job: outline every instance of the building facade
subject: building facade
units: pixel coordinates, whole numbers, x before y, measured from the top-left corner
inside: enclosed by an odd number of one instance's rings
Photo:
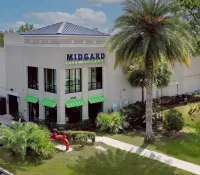
[[[105,47],[105,43],[109,36],[98,31],[89,29],[69,23],[63,22],[21,34],[9,33],[5,33],[5,47],[3,50],[4,58],[2,57],[5,62],[5,79],[3,82],[0,95],[5,96],[7,100],[7,113],[13,113],[20,112],[27,121],[33,121],[38,118],[43,120],[46,119],[57,123],[58,124],[63,124],[67,122],[71,123],[87,119],[94,119],[100,111],[107,112],[112,109],[117,111],[123,106],[141,100],[141,90],[138,88],[133,88],[128,84],[127,79],[120,68],[114,69],[114,64],[115,58],[114,54],[109,54]],[[162,95],[172,95],[181,94],[187,92],[191,92],[200,89],[200,71],[198,67],[200,61],[197,57],[192,60],[191,68],[186,68],[180,65],[176,65],[170,86],[162,90],[154,90],[154,97],[158,97]]]

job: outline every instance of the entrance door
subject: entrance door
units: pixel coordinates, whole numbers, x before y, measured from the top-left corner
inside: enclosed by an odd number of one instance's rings
[[[96,118],[98,114],[99,113],[103,111],[103,103],[97,103],[93,104],[89,104],[89,119],[94,120],[96,120]]]
[[[18,105],[17,96],[9,95],[9,114],[14,115],[18,113],[19,112],[18,109]]]
[[[69,123],[76,123],[81,121],[82,117],[82,107],[76,107],[72,108],[66,108],[66,116],[68,117],[69,121]]]
[[[52,122],[55,122],[56,124],[57,120],[57,107],[53,108],[45,107],[45,113],[46,119]]]
[[[34,122],[35,120],[36,122],[39,117],[39,103],[33,104],[35,103],[28,103],[29,107],[29,121]]]

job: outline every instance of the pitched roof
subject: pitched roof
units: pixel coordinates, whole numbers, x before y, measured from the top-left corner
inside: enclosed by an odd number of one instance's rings
[[[98,31],[93,29],[91,29],[77,25],[67,22],[61,22],[59,23],[58,23],[44,27],[37,29],[26,32],[23,32],[19,34],[22,35],[76,35],[93,36],[109,36],[109,35]]]

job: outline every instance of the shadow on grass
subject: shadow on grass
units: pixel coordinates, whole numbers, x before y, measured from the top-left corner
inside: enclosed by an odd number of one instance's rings
[[[135,174],[148,175],[161,175],[159,174],[166,175],[173,175],[184,174],[185,172],[161,163],[147,158],[141,157],[137,155],[116,149],[111,149],[105,152],[97,153],[93,156],[91,156],[88,158],[82,157],[78,157],[74,165],[70,166],[71,165],[67,165],[72,171],[71,175],[131,175]]]
[[[15,155],[15,156],[10,153],[6,150],[2,148],[0,148],[0,167],[1,167],[6,170],[14,174],[16,174],[17,171],[21,171],[23,172],[28,171],[28,167],[31,166],[37,166],[43,163],[43,161],[39,159],[34,156],[29,155],[24,159],[23,159],[19,156]]]

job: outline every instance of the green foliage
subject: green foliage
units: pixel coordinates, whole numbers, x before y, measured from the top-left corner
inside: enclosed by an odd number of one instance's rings
[[[49,138],[49,131],[45,128],[40,128],[37,124],[31,123],[15,123],[10,127],[4,126],[0,127],[0,144],[4,145],[4,147],[13,153],[13,154],[22,156],[23,158],[30,152],[41,158],[46,158],[50,157],[54,153],[55,147],[52,143]]]
[[[88,139],[88,135],[84,134],[80,134],[76,135],[75,139],[76,143],[81,145],[81,147],[85,147],[85,146],[87,143]]]
[[[188,104],[189,108],[188,113],[188,115],[192,116],[195,112],[198,112],[199,114],[200,110],[200,104]]]
[[[4,46],[4,33],[2,32],[0,32],[0,48],[3,48]]]
[[[114,133],[120,133],[118,132],[123,131],[127,126],[128,128],[128,123],[126,121],[125,117],[119,116],[121,115],[117,112],[114,112],[110,114],[104,113],[100,113],[98,114],[96,122],[97,126],[98,128],[99,126],[100,131]]]
[[[184,119],[181,112],[178,111],[174,109],[170,110],[165,113],[163,124],[163,128],[167,131],[172,132],[172,131],[177,132],[183,129],[184,123]]]
[[[93,143],[95,142],[95,138],[96,134],[94,132],[84,131],[73,131],[69,130],[71,131],[67,131],[67,139],[71,142],[76,142],[76,136],[79,135],[85,135],[89,138],[87,139],[91,139]]]
[[[32,30],[34,30],[35,29],[33,24],[30,24],[26,23],[25,25],[21,25],[17,31],[18,33],[22,32],[26,32]]]

